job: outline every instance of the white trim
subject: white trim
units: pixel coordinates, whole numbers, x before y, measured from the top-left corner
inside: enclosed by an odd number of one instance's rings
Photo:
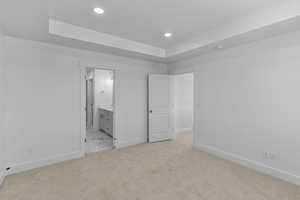
[[[85,142],[86,136],[86,119],[85,108],[86,104],[85,93],[85,67],[81,67],[79,62],[80,74],[80,103],[80,123],[81,141],[80,140],[81,147],[81,151],[83,155],[86,153],[86,146]]]
[[[162,58],[165,58],[165,49],[130,40],[122,38],[108,34],[99,32],[89,29],[67,23],[53,19],[49,19],[49,33],[51,34],[83,41],[101,45],[108,46],[120,49],[122,49],[147,55],[154,56]]]
[[[0,172],[0,187],[3,183],[5,178],[5,173],[4,172]]]
[[[13,174],[21,172],[26,171],[33,169],[42,167],[58,163],[65,161],[77,159],[78,159],[84,156],[83,155],[81,151],[78,151],[70,153],[64,154],[63,154],[52,157],[47,157],[49,158],[34,161],[26,162],[18,164],[9,167],[12,168],[5,174]]]
[[[222,158],[239,164],[244,166],[258,171],[269,175],[286,181],[297,185],[300,185],[300,176],[298,176],[289,172],[285,171],[265,165],[265,164],[257,162],[258,161],[250,160],[248,159],[235,154],[230,153],[208,145],[198,144],[194,144],[194,146],[200,150],[207,152]]]
[[[117,69],[111,69],[113,72],[113,147],[116,147],[116,143],[117,143],[119,136],[118,138],[117,129],[117,116],[118,112],[117,95],[117,82],[118,84],[117,77]]]
[[[121,141],[116,144],[116,147],[117,149],[126,147],[134,145],[147,143],[147,139],[135,139],[137,140],[127,141]]]

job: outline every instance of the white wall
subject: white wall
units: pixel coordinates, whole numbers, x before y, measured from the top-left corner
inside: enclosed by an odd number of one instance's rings
[[[108,106],[112,106],[113,102],[113,80],[112,82],[113,71],[109,70],[102,70],[96,69],[95,72],[95,106],[98,107],[104,106],[104,107]]]
[[[193,127],[193,74],[191,73],[186,73],[184,74],[176,75],[173,77],[174,89],[174,103],[175,125],[175,133],[185,132],[189,132],[192,131]]]
[[[0,25],[0,185],[3,180],[5,164],[5,158],[4,139],[5,135],[4,130],[4,112],[5,105],[4,97],[5,99],[4,90],[4,36]]]
[[[113,71],[109,70],[103,70],[95,69],[95,74],[94,78],[95,88],[94,87],[95,93],[94,92],[95,99],[94,103],[95,105],[94,128],[99,130],[99,117],[98,108],[108,108],[112,107],[113,103]]]
[[[283,35],[230,49],[226,49],[191,59],[171,64],[169,68],[171,73],[179,73],[191,71],[195,71],[195,91],[196,115],[195,119],[196,129],[196,145],[202,149],[255,168],[290,181],[300,184],[300,110],[300,31]],[[264,152],[270,152],[276,155],[274,159],[265,158]]]
[[[12,172],[42,165],[49,163],[80,156],[81,152],[80,117],[80,71],[79,66],[94,67],[110,67],[116,70],[116,104],[117,110],[116,115],[118,146],[124,146],[132,144],[145,142],[147,137],[147,93],[146,86],[147,74],[151,72],[158,73],[166,72],[166,65],[103,54],[74,49],[53,45],[19,39],[11,37],[6,37],[6,52],[7,115],[6,119],[8,166],[12,167]]]

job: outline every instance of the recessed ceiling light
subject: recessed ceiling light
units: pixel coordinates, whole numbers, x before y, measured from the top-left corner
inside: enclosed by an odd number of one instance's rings
[[[92,10],[97,14],[100,15],[104,13],[104,10],[101,8],[97,7]]]
[[[167,38],[168,38],[172,36],[172,33],[168,32],[167,32],[163,35]]]

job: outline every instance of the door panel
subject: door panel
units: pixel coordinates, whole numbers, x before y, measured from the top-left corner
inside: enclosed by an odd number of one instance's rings
[[[170,122],[170,77],[167,75],[160,75],[157,74],[153,75],[149,75],[148,84],[149,87],[148,92],[148,104],[149,136],[149,142],[154,142],[171,139]]]
[[[86,80],[86,128],[88,129],[92,129],[93,127],[93,121],[94,109],[93,104],[94,100],[93,87],[93,79],[90,79]]]

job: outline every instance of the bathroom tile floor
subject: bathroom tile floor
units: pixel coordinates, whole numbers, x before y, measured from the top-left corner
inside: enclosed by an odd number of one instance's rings
[[[101,131],[89,130],[87,131],[87,135],[86,152],[89,153],[96,152],[102,150],[113,148],[113,138],[105,133]]]

